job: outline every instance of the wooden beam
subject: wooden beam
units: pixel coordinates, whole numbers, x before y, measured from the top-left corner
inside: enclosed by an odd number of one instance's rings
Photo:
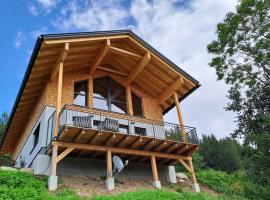
[[[158,100],[159,104],[161,104],[165,101],[170,97],[171,97],[176,90],[181,88],[182,85],[183,87],[183,79],[184,78],[180,77],[178,79],[174,81],[171,85],[158,96]]]
[[[126,88],[126,95],[127,109],[129,115],[133,116],[133,112],[132,97],[130,85],[127,85]]]
[[[109,149],[107,152],[107,177],[112,177],[112,153]]]
[[[63,158],[67,156],[74,148],[68,147],[68,148],[64,150],[61,154],[57,156],[56,161],[56,163],[60,162]]]
[[[182,115],[179,102],[178,97],[176,92],[174,92],[174,99],[177,111],[179,121],[181,128],[181,133],[183,142],[186,142],[186,133],[185,129]]]
[[[93,108],[93,76],[89,75],[88,80],[88,105],[90,109]]]
[[[155,156],[151,156],[151,165],[152,169],[153,179],[155,181],[159,181],[157,169]]]
[[[106,39],[106,42],[104,46],[102,47],[104,48],[101,48],[96,56],[96,57],[90,68],[90,75],[93,75],[98,66],[101,62],[103,58],[104,58],[108,51],[110,47],[110,40],[108,39]]]
[[[128,135],[122,139],[117,145],[119,147],[124,147],[125,146],[127,141],[131,139],[130,138]]]
[[[56,76],[59,71],[59,64],[60,62],[64,62],[65,59],[69,51],[69,43],[65,43],[64,48],[57,59],[54,67],[52,68],[53,70],[52,69],[50,80],[53,80],[55,76]]]
[[[116,39],[125,38],[129,38],[129,36],[127,35],[115,35],[113,36],[104,36],[90,37],[92,36],[88,37],[80,37],[64,39],[47,39],[43,42],[46,44],[56,44],[69,42],[70,43],[84,42],[97,41],[108,39]]]
[[[142,156],[146,156],[149,157],[154,156],[160,158],[168,158],[176,160],[181,159],[187,159],[187,156],[166,153],[156,152],[147,151],[134,149],[125,148],[115,147],[102,146],[98,145],[84,144],[70,142],[58,141],[52,141],[52,144],[64,147],[71,147],[75,149],[80,149],[92,151],[98,151],[105,152],[109,150],[112,152],[116,153]]]
[[[136,146],[142,142],[142,138],[138,138],[130,147],[132,149],[138,147]]]
[[[181,163],[179,164],[182,164],[185,169],[189,172],[191,172],[191,168],[186,164],[186,162],[181,159],[177,160]]]
[[[124,55],[130,57],[135,58],[139,58],[139,59],[143,57],[135,53],[125,50],[115,47],[113,47],[111,46],[109,50],[118,54]]]
[[[116,135],[114,134],[113,134],[110,136],[109,137],[105,142],[104,145],[107,146],[115,139]]]
[[[82,128],[78,134],[77,134],[73,140],[74,142],[78,142],[82,136],[83,135],[85,134],[85,130],[83,129]]]
[[[192,157],[188,157],[188,161],[191,172],[190,171],[191,175],[191,179],[193,184],[196,183],[197,183],[194,169],[192,159]]]
[[[113,73],[118,75],[125,76],[125,77],[129,75],[125,73],[117,70],[106,68],[107,67],[98,66],[97,69],[100,70]]]
[[[144,68],[146,66],[148,66],[146,65],[150,62],[151,56],[149,52],[146,53],[146,54],[137,66],[138,67],[136,67],[132,70],[128,76],[126,81],[126,85],[130,84],[137,76]]]
[[[57,90],[57,103],[56,107],[55,124],[54,131],[54,135],[56,138],[58,134],[59,116],[59,115],[61,111],[61,107],[62,91],[63,75],[63,62],[60,62],[59,65],[58,81]]]

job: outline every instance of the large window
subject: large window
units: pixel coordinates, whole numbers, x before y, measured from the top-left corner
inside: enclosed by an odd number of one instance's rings
[[[133,93],[132,94],[132,98],[133,114],[135,116],[143,116],[142,104],[141,99],[141,98],[137,96]]]
[[[93,100],[93,104],[94,108],[96,108],[125,114],[127,113],[126,102],[125,88],[110,78],[109,77],[105,77],[105,78],[94,79],[93,83],[94,87],[93,92],[94,93]]]
[[[87,91],[88,81],[86,80],[82,81],[76,82],[74,84],[74,104],[76,105],[83,106],[87,106],[87,96],[88,92]]]

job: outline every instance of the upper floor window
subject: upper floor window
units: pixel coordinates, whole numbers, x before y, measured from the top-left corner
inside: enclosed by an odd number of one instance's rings
[[[141,99],[141,98],[137,96],[133,93],[131,93],[132,98],[133,114],[135,116],[143,116],[142,104]]]
[[[104,77],[106,78],[102,78],[94,79],[93,84],[94,85],[93,92],[94,93],[93,98],[93,107],[96,108],[110,111],[122,113],[126,114],[127,112],[125,89],[125,88],[116,82],[112,79],[108,77]]]
[[[87,96],[88,92],[87,89],[88,81],[86,80],[82,81],[79,81],[74,83],[74,104],[76,105],[83,106],[87,106]]]

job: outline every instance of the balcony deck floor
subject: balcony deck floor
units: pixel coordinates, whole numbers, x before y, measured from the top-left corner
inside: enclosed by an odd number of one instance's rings
[[[137,135],[133,134],[129,135],[117,132],[105,131],[101,132],[97,130],[89,128],[82,128],[70,126],[66,126],[60,134],[57,140],[67,142],[71,142],[76,143],[97,145],[101,146],[116,147],[126,148],[130,149],[166,153],[186,156],[190,156],[193,152],[197,150],[198,146],[197,144],[192,144],[163,139],[155,139],[150,137]],[[78,149],[71,152],[69,156],[78,157],[82,157],[102,159],[106,159],[106,154],[103,152],[80,150]],[[149,162],[149,159],[147,157],[137,156],[133,155],[121,154],[120,157],[136,162]],[[156,163],[166,165],[170,164],[176,161],[171,159],[159,158]],[[64,148],[60,148],[59,151],[60,152],[64,150]]]

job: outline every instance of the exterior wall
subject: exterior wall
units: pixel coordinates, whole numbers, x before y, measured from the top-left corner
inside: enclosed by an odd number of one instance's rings
[[[44,89],[41,94],[39,98],[38,102],[34,107],[33,111],[29,117],[28,123],[26,125],[24,130],[22,131],[20,139],[19,139],[14,152],[13,155],[13,160],[14,160],[18,157],[18,153],[20,152],[26,141],[29,135],[37,121],[40,116],[41,113],[44,108],[47,91],[48,90]]]
[[[43,148],[47,146],[48,144],[49,138],[48,140],[49,134],[48,125],[48,121],[50,117],[53,113],[55,109],[56,108],[46,106],[41,113],[37,113],[40,114],[36,121],[34,123],[32,130],[28,133],[29,135],[26,140],[24,144],[17,157],[15,164],[16,167],[21,167],[21,162],[24,161],[25,163],[25,167],[29,167],[36,156],[41,150]],[[33,150],[34,140],[34,136],[33,134],[39,124],[40,124],[40,128],[39,139],[37,144]]]
[[[142,98],[142,105],[145,118],[150,120],[159,121],[163,121],[163,116],[161,108],[158,104],[157,99],[143,89],[136,85],[132,84],[131,89],[134,93]],[[65,72],[63,76],[63,80],[62,101],[62,107],[66,104],[73,104],[74,86],[75,81],[85,80],[89,79],[89,69],[82,69],[75,71]],[[48,82],[47,89],[47,95],[45,101],[46,105],[56,106],[57,86],[57,78],[55,80]],[[110,73],[97,70],[94,75],[94,79],[101,77],[108,76],[124,86],[124,77]],[[92,101],[93,96],[89,95],[88,100],[90,106]],[[92,91],[93,89],[91,84],[89,85],[88,91]]]
[[[80,175],[87,176],[93,178],[97,178],[101,176],[106,176],[107,172],[106,166],[106,160],[91,159],[85,158],[79,158],[65,157],[57,166],[57,175],[69,176],[72,175]],[[122,178],[130,178],[134,180],[152,180],[152,173],[150,164],[146,164],[136,163],[130,162],[117,177]],[[51,162],[50,156],[46,155],[40,155],[39,154],[40,158],[37,157],[33,163],[32,168],[34,169],[34,173],[37,174],[50,175],[51,170],[51,166],[50,162]],[[168,173],[168,166],[157,166],[158,170],[159,180],[166,180]]]

